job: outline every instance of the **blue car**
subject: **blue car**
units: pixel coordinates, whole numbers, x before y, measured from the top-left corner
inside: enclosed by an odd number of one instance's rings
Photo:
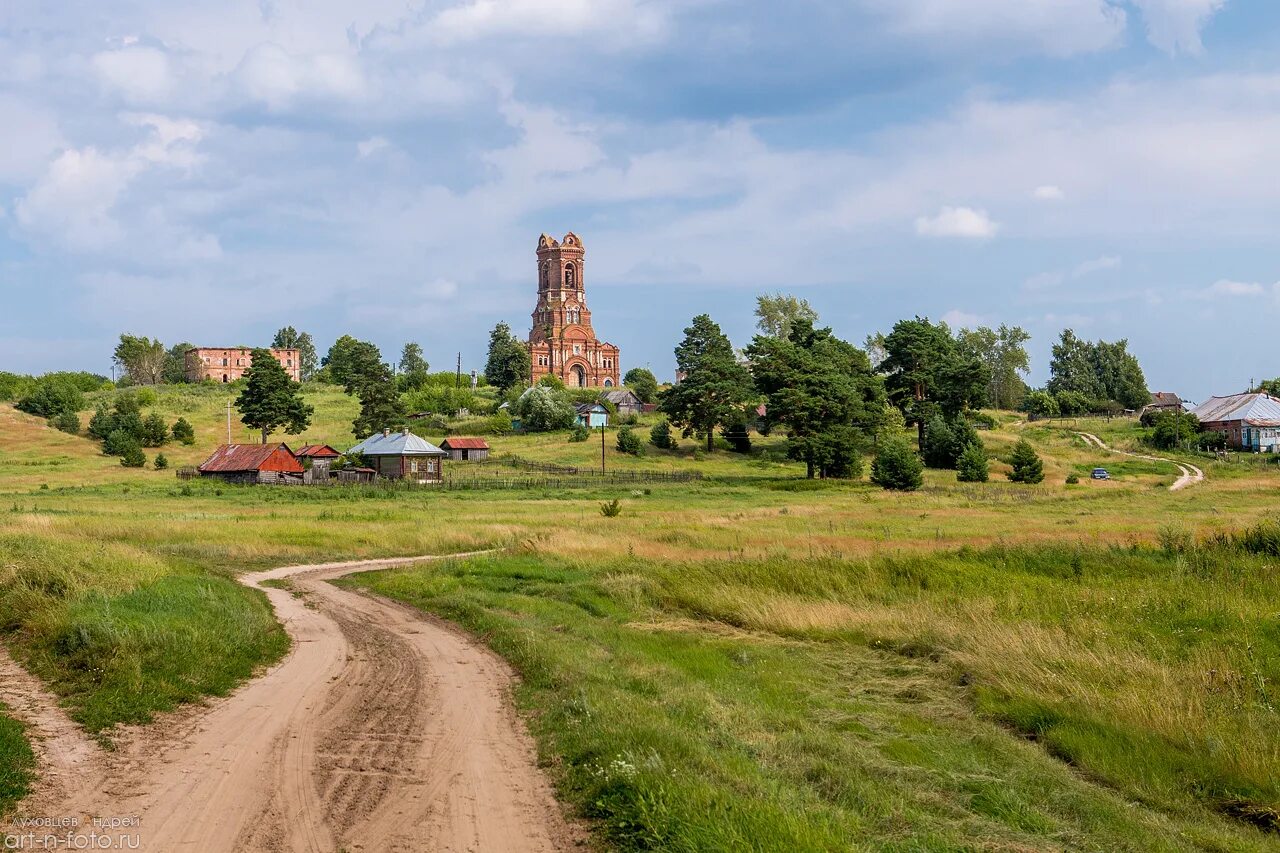
[[[1110,473],[1104,468],[1099,467],[1092,470],[1091,474],[1091,478],[1097,480],[1110,480]]]

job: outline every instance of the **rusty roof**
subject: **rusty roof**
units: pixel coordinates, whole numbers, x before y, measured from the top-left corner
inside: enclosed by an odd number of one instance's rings
[[[447,437],[440,444],[441,448],[454,449],[489,449],[489,445],[483,438],[473,437]]]
[[[342,454],[332,447],[326,444],[308,444],[296,451],[295,456],[302,458],[308,457],[315,458],[337,458]]]
[[[292,462],[281,470],[302,473],[303,469],[286,444],[280,443],[270,444],[242,444],[220,445],[207,460],[197,468],[202,472],[240,472],[260,470],[277,450],[283,448]]]

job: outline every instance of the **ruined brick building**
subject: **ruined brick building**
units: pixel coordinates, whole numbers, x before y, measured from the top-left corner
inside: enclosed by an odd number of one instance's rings
[[[538,278],[538,302],[532,314],[532,326],[529,338],[532,382],[547,374],[556,375],[570,387],[617,387],[620,383],[619,348],[612,344],[598,340],[592,327],[591,314],[586,304],[584,282],[584,249],[579,238],[571,232],[559,242],[543,233],[540,237],[537,250]]]
[[[241,378],[252,363],[252,350],[248,348],[211,348],[195,347],[185,353],[185,372],[189,382],[200,382],[206,379],[217,382],[232,382]],[[294,381],[300,381],[299,351],[295,349],[270,349],[272,354]]]

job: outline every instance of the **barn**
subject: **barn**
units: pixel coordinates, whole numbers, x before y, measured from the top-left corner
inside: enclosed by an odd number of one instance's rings
[[[299,449],[295,455],[303,465],[305,470],[304,480],[309,483],[314,482],[326,482],[330,479],[331,468],[335,460],[341,459],[341,453],[327,444],[316,445],[308,444]]]
[[[219,479],[229,482],[248,484],[299,484],[303,482],[304,467],[287,445],[282,443],[265,444],[222,444],[197,469],[201,476]]]
[[[643,412],[644,404],[633,391],[623,388],[603,392],[600,399],[611,403],[619,415],[638,415]]]
[[[367,438],[348,451],[349,455],[361,455],[369,460],[379,476],[390,479],[402,479],[419,483],[439,482],[442,478],[442,460],[449,455],[440,448],[415,435],[406,428],[396,432],[386,429]]]
[[[490,447],[484,439],[476,437],[448,437],[441,442],[440,448],[448,453],[451,458],[456,461],[481,461],[489,459]]]

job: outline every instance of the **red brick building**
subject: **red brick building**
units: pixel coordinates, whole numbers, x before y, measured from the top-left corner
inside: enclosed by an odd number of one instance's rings
[[[543,233],[538,242],[538,302],[532,314],[532,326],[529,338],[532,382],[547,374],[556,375],[570,387],[616,387],[620,385],[619,348],[612,344],[598,340],[592,327],[591,314],[586,304],[584,281],[584,250],[580,239],[570,232],[559,242]]]
[[[197,347],[187,351],[185,357],[185,372],[189,382],[200,382],[207,379],[217,382],[231,382],[241,378],[252,362],[252,348],[209,348]],[[294,381],[300,381],[299,351],[295,349],[270,349],[273,355]]]

